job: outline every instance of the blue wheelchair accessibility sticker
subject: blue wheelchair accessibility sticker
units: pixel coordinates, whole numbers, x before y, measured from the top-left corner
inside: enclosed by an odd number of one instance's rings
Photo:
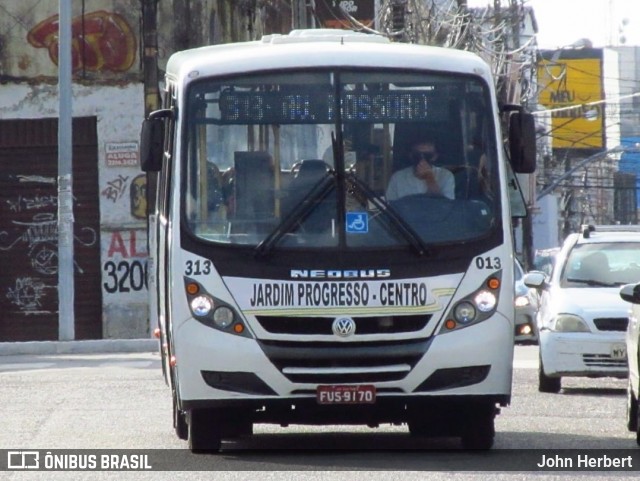
[[[346,233],[368,233],[368,214],[365,212],[346,212]]]

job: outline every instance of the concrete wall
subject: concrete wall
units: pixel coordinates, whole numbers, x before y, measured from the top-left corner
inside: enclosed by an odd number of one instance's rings
[[[144,114],[142,84],[131,84],[120,86],[86,86],[75,84],[73,88],[73,116],[97,116],[99,173],[100,218],[100,231],[103,301],[103,335],[107,338],[129,338],[150,337],[149,331],[146,299],[147,295],[144,273],[146,269],[146,221],[144,217],[144,193],[146,181],[139,167],[138,139],[141,120]],[[58,117],[57,86],[41,85],[14,84],[0,86],[0,119],[21,119]]]

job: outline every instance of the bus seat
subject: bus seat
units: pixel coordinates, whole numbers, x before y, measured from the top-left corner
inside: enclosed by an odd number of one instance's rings
[[[246,219],[262,219],[274,217],[274,191],[275,179],[271,155],[264,151],[235,151],[234,156],[234,181],[235,217]]]
[[[328,174],[330,167],[324,160],[318,159],[305,159],[294,165],[294,176],[289,185],[289,192],[285,202],[284,209],[285,214],[295,207],[310,190],[316,184]]]

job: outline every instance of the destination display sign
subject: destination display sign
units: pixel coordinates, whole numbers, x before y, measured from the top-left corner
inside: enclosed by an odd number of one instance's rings
[[[223,91],[220,97],[221,120],[226,123],[239,124],[268,124],[330,123],[336,120],[335,94],[331,92],[320,93],[316,90],[302,89],[295,91],[288,89],[284,91]],[[341,94],[340,100],[342,121],[348,123],[364,122],[369,123],[384,123],[422,121],[444,121],[448,112],[444,96],[437,96],[436,91],[430,87],[428,90],[402,90],[345,92]]]

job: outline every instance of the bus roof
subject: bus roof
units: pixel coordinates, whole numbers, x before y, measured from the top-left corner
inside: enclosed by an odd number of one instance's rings
[[[167,78],[177,79],[196,72],[198,78],[256,71],[320,67],[348,67],[365,68],[374,65],[379,68],[396,68],[454,72],[481,76],[492,85],[490,68],[479,56],[466,51],[421,45],[391,42],[384,37],[345,30],[323,29],[295,30],[286,35],[266,35],[261,40],[208,46],[177,52],[170,57],[167,66]]]

